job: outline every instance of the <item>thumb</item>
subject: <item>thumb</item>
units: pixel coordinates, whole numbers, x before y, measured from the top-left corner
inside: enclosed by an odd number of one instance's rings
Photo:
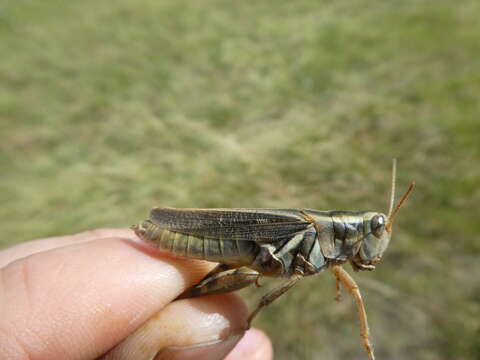
[[[104,356],[103,360],[137,359],[141,360],[154,359],[172,359],[221,360],[232,350],[245,333],[246,326],[247,312],[244,302],[237,296],[233,294],[220,295],[181,300],[171,303],[150,319],[121,343]]]

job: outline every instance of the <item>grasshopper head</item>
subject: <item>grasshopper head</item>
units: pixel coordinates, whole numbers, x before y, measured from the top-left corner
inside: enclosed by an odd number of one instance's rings
[[[382,213],[372,212],[367,212],[364,216],[363,223],[364,231],[364,235],[360,249],[358,254],[354,260],[357,266],[361,269],[363,268],[372,270],[374,269],[374,265],[380,261],[389,244],[392,232],[391,227],[387,227],[388,223],[388,217]]]
[[[392,180],[392,186],[390,204],[388,215],[376,212],[366,212],[363,219],[364,234],[359,252],[351,262],[355,270],[374,270],[376,265],[381,259],[390,242],[394,220],[396,215],[412,191],[415,185],[414,183],[411,184],[394,209],[395,180],[396,174],[396,162],[395,159],[393,163]]]

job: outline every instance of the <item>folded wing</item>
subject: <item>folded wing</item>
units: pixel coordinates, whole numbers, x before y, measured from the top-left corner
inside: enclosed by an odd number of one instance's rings
[[[219,239],[228,239],[266,243],[288,239],[312,225],[302,217],[300,211],[295,209],[185,209],[163,208],[155,208],[151,211],[150,220],[156,225],[167,230],[202,238]]]

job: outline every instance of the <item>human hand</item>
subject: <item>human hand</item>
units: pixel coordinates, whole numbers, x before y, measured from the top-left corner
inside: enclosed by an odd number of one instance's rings
[[[103,229],[74,235],[37,240],[25,243],[0,251],[0,359],[127,359],[224,359],[271,359],[273,355],[269,339],[260,330],[252,329],[245,332],[247,310],[242,300],[233,293],[173,301],[178,295],[204,277],[214,264],[201,261],[168,258],[160,255],[156,250],[139,241],[129,229]]]

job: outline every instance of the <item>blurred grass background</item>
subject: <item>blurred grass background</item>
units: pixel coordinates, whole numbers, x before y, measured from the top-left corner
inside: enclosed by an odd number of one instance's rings
[[[81,2],[6,0],[0,1],[0,220],[2,247],[38,237],[72,233],[98,227],[125,227],[146,217],[152,206],[193,207],[287,207],[387,211],[392,157],[399,158],[398,187],[400,193],[413,179],[418,183],[415,193],[399,217],[391,247],[375,272],[354,274],[363,291],[372,329],[372,336],[378,359],[480,359],[480,227],[478,207],[480,200],[480,101],[480,2],[473,0],[454,2],[442,0],[368,1],[364,0],[227,2],[223,1],[120,0],[113,3],[87,0]],[[339,305],[334,302],[334,279],[328,272],[304,280],[296,289],[260,314],[255,325],[264,328],[274,340],[276,359],[365,359],[360,342],[356,311],[348,295]],[[247,293],[257,300],[261,294],[253,288]]]

